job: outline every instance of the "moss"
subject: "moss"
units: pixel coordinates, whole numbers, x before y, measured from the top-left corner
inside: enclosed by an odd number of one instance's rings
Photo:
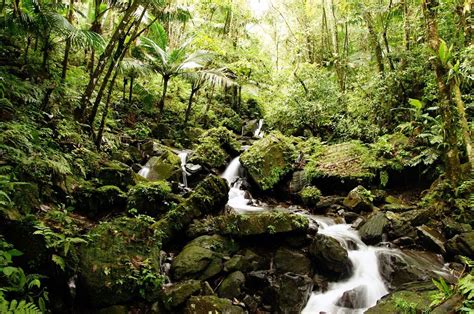
[[[159,257],[160,243],[150,226],[150,222],[143,219],[120,217],[111,221],[99,224],[87,233],[90,240],[87,246],[80,249],[80,291],[85,293],[88,301],[97,306],[102,306],[120,304],[126,302],[139,295],[140,291],[140,276],[143,266],[147,264],[159,274]]]
[[[285,175],[292,171],[294,162],[297,156],[296,150],[292,142],[287,138],[278,132],[272,132],[264,138],[256,142],[245,152],[241,155],[240,160],[242,164],[247,170],[250,176],[260,189],[265,191],[273,188],[282,180]]]
[[[165,204],[167,200],[171,193],[171,188],[169,184],[165,181],[156,181],[154,182],[142,182],[131,188],[128,194],[128,207],[129,209],[133,208],[137,209],[140,213],[152,214],[156,215],[156,214],[165,212],[169,208],[169,204]]]
[[[124,210],[126,206],[126,195],[118,186],[108,185],[96,188],[89,183],[85,183],[74,191],[75,209],[89,217],[103,216],[113,211],[117,211]]]
[[[194,222],[187,231],[190,236],[196,236],[202,234],[211,234],[216,233],[224,235],[240,236],[244,236],[268,234],[276,234],[280,233],[304,231],[308,229],[309,223],[307,218],[301,215],[282,212],[270,212],[244,215],[236,214],[231,214],[210,218],[206,220]]]
[[[236,155],[241,150],[240,143],[235,138],[231,131],[224,127],[220,127],[218,128],[214,128],[209,130],[202,135],[199,143],[195,149],[194,155],[190,158],[190,162],[206,165],[207,167],[214,168],[220,168],[225,166],[230,156]]]
[[[196,294],[201,291],[201,281],[197,280],[188,280],[167,286],[162,290],[161,296],[163,303],[166,309],[170,311],[174,308],[179,306],[185,303],[191,296]]]
[[[225,205],[228,199],[228,193],[229,189],[226,181],[220,177],[214,176],[209,176],[200,183],[188,199],[187,199],[175,208],[167,213],[163,218],[153,225],[153,228],[159,232],[162,233],[164,242],[169,241],[173,235],[179,232],[185,227],[190,224],[192,220],[207,213],[212,213],[221,210]]]
[[[164,180],[173,179],[177,181],[181,178],[181,162],[179,157],[175,153],[168,149],[164,149],[161,151],[161,155],[151,157],[145,165],[151,169],[147,177],[150,180]]]
[[[304,204],[308,206],[314,206],[319,202],[321,195],[321,191],[317,188],[313,186],[307,186],[302,189],[299,194]]]
[[[135,185],[135,174],[131,168],[126,165],[116,161],[110,161],[98,170],[97,176],[102,185],[115,185],[123,189],[127,189],[131,185]]]
[[[233,305],[230,300],[226,299],[219,298],[215,296],[192,296],[188,301],[184,311],[185,314],[215,313],[238,314],[242,314],[246,312],[240,307]]]
[[[420,313],[429,310],[431,301],[430,297],[433,293],[433,291],[411,291],[408,290],[404,291],[398,291],[391,294],[383,299],[377,303],[377,305],[367,310],[365,313],[371,314],[386,313],[403,313],[404,311],[409,312],[410,308],[412,312]]]

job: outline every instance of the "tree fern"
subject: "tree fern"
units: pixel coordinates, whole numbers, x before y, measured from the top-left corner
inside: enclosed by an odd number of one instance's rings
[[[15,300],[9,301],[4,300],[0,300],[0,313],[7,314],[41,314],[42,312],[34,303],[30,303],[23,300],[19,301]]]

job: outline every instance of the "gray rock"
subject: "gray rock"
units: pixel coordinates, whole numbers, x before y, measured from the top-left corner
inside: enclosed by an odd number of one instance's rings
[[[369,218],[365,224],[363,224],[359,231],[361,238],[365,243],[370,244],[375,244],[382,241],[382,237],[385,230],[389,222],[384,213],[378,212],[373,215]]]

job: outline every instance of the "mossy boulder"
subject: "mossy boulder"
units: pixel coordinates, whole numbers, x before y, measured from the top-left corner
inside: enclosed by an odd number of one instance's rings
[[[97,177],[101,185],[113,185],[117,186],[125,191],[129,186],[136,184],[135,174],[131,168],[125,164],[117,161],[109,161],[99,168],[97,172]]]
[[[189,228],[187,232],[188,236],[195,236],[205,234],[218,234],[235,236],[240,237],[260,235],[270,235],[293,232],[305,232],[309,227],[309,221],[307,217],[301,215],[283,212],[264,212],[256,214],[235,214],[233,213],[219,216],[200,221],[195,221]]]
[[[184,310],[184,314],[203,314],[214,313],[237,314],[243,314],[246,312],[240,307],[232,304],[230,300],[222,298],[218,298],[217,296],[192,296],[188,301]]]
[[[296,274],[305,275],[311,275],[312,273],[311,260],[305,255],[299,252],[285,248],[279,248],[275,254],[274,259],[274,264],[277,271],[281,273],[291,272]]]
[[[75,202],[75,209],[88,217],[93,218],[104,216],[115,211],[122,211],[126,208],[127,196],[119,187],[112,185],[101,186],[97,188],[87,182],[77,188],[73,193]]]
[[[248,172],[249,176],[259,189],[266,191],[270,190],[276,186],[283,178],[293,170],[294,163],[297,157],[297,152],[295,147],[291,141],[279,132],[272,132],[260,140],[255,142],[248,150],[241,155],[240,160],[243,166]]]
[[[162,290],[161,295],[162,302],[167,310],[172,311],[173,309],[182,305],[192,296],[200,293],[201,289],[201,281],[192,279],[173,284],[169,284],[164,286]]]
[[[324,187],[328,189],[347,190],[352,189],[358,185],[368,185],[376,180],[377,174],[377,170],[383,166],[377,159],[375,153],[372,152],[369,147],[357,141],[343,143],[332,145],[323,145],[306,158],[308,162],[304,168],[307,179],[313,184],[319,187]]]
[[[15,188],[12,192],[11,199],[14,204],[16,209],[20,211],[23,214],[27,214],[32,213],[34,209],[39,208],[40,202],[41,204],[39,189],[37,184],[24,182],[20,184],[15,184]]]
[[[153,228],[162,235],[162,241],[166,243],[172,239],[172,237],[184,229],[191,223],[193,219],[197,218],[205,214],[213,214],[223,209],[228,199],[229,188],[225,179],[215,176],[208,176],[198,185],[189,198],[184,201],[175,208],[169,211],[158,221],[153,226]]]
[[[182,172],[181,167],[181,161],[179,157],[172,151],[164,146],[163,145],[159,155],[151,157],[147,162],[145,166],[148,171],[146,178],[151,181],[164,180],[172,180],[179,181],[181,177]]]
[[[364,313],[369,314],[378,314],[382,313],[387,314],[412,313],[422,313],[430,309],[431,298],[429,297],[435,292],[432,290],[413,291],[411,290],[400,290],[389,294],[377,302],[377,305],[369,309]]]
[[[172,262],[171,269],[174,278],[178,280],[189,278],[204,280],[212,277],[220,273],[223,269],[223,257],[235,252],[238,248],[236,243],[224,237],[217,235],[210,236],[201,236],[188,243]]]
[[[339,279],[344,278],[349,276],[353,266],[348,256],[347,250],[335,239],[325,235],[317,234],[310,246],[309,252],[313,260],[313,266],[315,270],[329,277]]]
[[[306,186],[308,187],[304,187],[299,193],[299,197],[300,196],[302,201],[306,206],[313,207],[318,203],[321,197],[321,192],[317,187],[311,186]]]
[[[367,211],[371,211],[372,207],[373,196],[370,191],[359,185],[355,188],[349,192],[342,204],[351,210],[356,212]]]
[[[239,297],[242,293],[241,289],[245,282],[245,275],[240,271],[236,271],[229,274],[222,282],[219,287],[217,292],[220,297],[231,299]]]
[[[447,251],[453,256],[459,255],[468,257],[472,259],[474,258],[474,231],[470,231],[472,232],[467,232],[459,234],[455,236],[447,242]]]
[[[122,217],[102,223],[91,229],[88,234],[89,243],[80,249],[78,291],[87,302],[96,307],[101,307],[126,303],[140,294],[140,286],[138,278],[145,271],[159,275],[159,258],[160,242],[150,227],[150,223],[142,219]]]
[[[166,200],[171,196],[171,186],[165,181],[156,181],[152,182],[142,182],[132,187],[128,193],[128,209],[135,208],[141,213],[145,213],[151,215],[155,215],[166,212],[169,208],[169,205]]]
[[[218,127],[206,131],[200,138],[199,144],[196,147],[194,152],[188,161],[191,163],[204,165],[209,168],[223,168],[231,158],[239,153],[241,147],[239,142],[235,138],[235,137],[231,131],[224,127]]]

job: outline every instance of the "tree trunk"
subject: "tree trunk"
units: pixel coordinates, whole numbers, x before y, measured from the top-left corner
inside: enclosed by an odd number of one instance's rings
[[[129,92],[129,96],[128,100],[131,105],[132,102],[133,89],[134,85],[133,87],[134,81],[134,77],[132,76],[131,75],[130,80]]]
[[[403,18],[404,38],[405,49],[408,51],[409,49],[410,51],[410,31],[409,12],[409,6],[408,1],[410,0],[403,0],[403,13],[404,11]]]
[[[471,170],[474,170],[474,157],[472,148],[472,144],[470,128],[466,117],[465,106],[464,102],[462,99],[462,94],[460,88],[459,83],[456,79],[452,79],[452,88],[454,91],[454,100],[456,104],[458,113],[460,118],[460,123],[463,136],[463,140]]]
[[[65,79],[66,79],[68,63],[69,56],[72,43],[70,38],[66,38],[66,43],[64,55],[62,63],[61,83],[64,83]],[[70,0],[69,5],[67,16],[67,20],[72,24],[74,9],[74,0]]]
[[[141,1],[135,0],[127,9],[124,14],[121,20],[115,29],[115,30],[104,51],[100,56],[97,65],[94,70],[91,76],[84,92],[81,99],[81,107],[77,115],[79,119],[84,118],[86,109],[88,105],[93,92],[98,82],[99,77],[104,70],[107,64],[109,59],[112,55],[115,47],[118,40],[123,34],[127,25],[128,25],[133,13],[136,11]]]
[[[384,73],[384,67],[382,50],[379,42],[378,37],[373,25],[373,21],[370,12],[366,11],[364,14],[364,18],[366,22],[368,28],[369,38],[370,43],[374,52],[377,64],[377,66],[379,73],[383,75]]]
[[[455,118],[453,112],[453,106],[451,96],[450,86],[446,84],[446,80],[448,72],[442,63],[438,55],[440,44],[440,39],[438,31],[436,10],[438,5],[438,0],[424,0],[422,5],[425,18],[427,33],[427,38],[430,46],[436,55],[436,57],[431,58],[434,69],[439,92],[439,107],[442,119],[443,119],[444,139],[446,146],[444,154],[446,175],[449,181],[455,186],[459,181],[461,171],[460,166],[459,152],[457,145],[458,139],[457,139]]]
[[[168,87],[168,83],[170,79],[170,77],[168,76],[163,76],[163,88],[162,95],[158,104],[159,113],[158,118],[158,123],[160,122],[164,111],[165,101]]]
[[[111,96],[118,73],[118,67],[115,71],[114,75],[111,80],[110,83],[107,96],[106,102],[101,119],[101,121],[98,132],[96,138],[96,146],[98,150],[100,150],[103,134],[105,128],[107,115],[108,115],[111,100]]]
[[[49,58],[49,47],[50,33],[48,32],[49,33],[45,36],[43,46],[43,56],[42,67],[43,71],[48,72],[49,68],[48,64]]]
[[[198,90],[198,88],[194,87],[192,87],[189,99],[188,101],[188,105],[185,113],[185,117],[184,124],[187,125],[191,112],[193,100],[195,94]]]

